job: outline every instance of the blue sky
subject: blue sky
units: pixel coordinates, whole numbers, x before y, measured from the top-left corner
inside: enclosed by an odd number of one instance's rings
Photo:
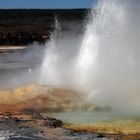
[[[0,9],[4,9],[17,8],[40,8],[42,9],[49,8],[53,9],[51,8],[87,8],[92,7],[93,3],[94,5],[96,0],[0,0]]]

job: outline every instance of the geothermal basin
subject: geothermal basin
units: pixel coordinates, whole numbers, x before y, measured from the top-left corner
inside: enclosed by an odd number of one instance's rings
[[[63,30],[63,25],[59,20],[59,18],[55,17],[55,29],[51,34],[45,45],[43,45],[36,43],[29,45],[23,49],[17,50],[12,52],[6,51],[0,54],[0,87],[1,89],[0,94],[0,111],[21,111],[34,110],[41,113],[45,116],[54,117],[63,121],[64,123],[63,127],[80,131],[91,131],[108,135],[118,139],[126,139],[135,140],[140,138],[140,76],[139,72],[140,68],[139,60],[140,48],[139,46],[140,42],[140,30],[138,26],[140,25],[140,1],[124,0],[120,0],[116,1],[112,0],[100,0],[94,9],[88,12],[85,20],[84,29],[80,33],[76,30],[80,25],[76,23],[64,23],[68,26],[74,26],[68,31]]]

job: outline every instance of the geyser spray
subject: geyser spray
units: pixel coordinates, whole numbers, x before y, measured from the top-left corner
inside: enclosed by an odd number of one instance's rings
[[[105,105],[111,105],[114,110],[118,110],[127,111],[131,113],[140,113],[139,105],[140,107],[140,73],[139,75],[140,67],[140,62],[139,64],[140,56],[140,27],[139,29],[140,21],[140,1],[136,0],[100,0],[97,5],[95,9],[90,13],[89,19],[85,28],[85,33],[80,37],[76,39],[74,35],[70,37],[59,37],[53,36],[49,43],[47,43],[47,48],[46,53],[42,67],[42,78],[45,83],[48,84],[60,86],[66,86],[72,88],[76,88],[85,92],[85,97],[86,95],[85,101]]]

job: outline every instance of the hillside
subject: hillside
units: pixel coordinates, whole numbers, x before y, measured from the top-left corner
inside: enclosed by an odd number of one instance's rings
[[[69,26],[64,26],[62,25],[69,21],[71,27],[71,23],[77,23],[79,27],[77,30],[81,31],[81,29],[83,26],[83,21],[88,12],[89,9],[71,9],[59,10],[61,9],[56,10],[52,10],[30,9],[17,9],[15,10],[0,10],[0,46],[17,45],[26,45],[35,41],[37,41],[41,43],[44,43],[46,39],[48,39],[50,35],[50,33],[54,30],[55,26],[55,21],[57,18],[58,22],[60,22],[62,26],[62,30],[69,30]]]

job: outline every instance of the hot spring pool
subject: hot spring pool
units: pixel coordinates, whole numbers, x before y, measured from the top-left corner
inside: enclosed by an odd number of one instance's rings
[[[108,132],[116,132],[133,133],[140,133],[140,121],[139,117],[135,116],[129,116],[125,113],[126,114],[121,113],[109,112],[90,112],[86,111],[88,112],[71,112],[53,113],[45,113],[44,116],[53,117],[62,120],[65,124],[69,124],[65,126],[67,127],[68,125],[68,128],[84,130],[95,131],[95,130],[99,131]]]
[[[125,122],[132,121],[137,121],[139,120],[137,116],[127,116],[127,114],[111,112],[91,112],[89,111],[85,112],[80,111],[76,112],[69,112],[53,113],[46,113],[44,114],[45,116],[54,117],[63,121],[63,122],[70,123],[82,124],[86,124],[105,122],[115,122],[120,121],[121,123],[121,121]]]

